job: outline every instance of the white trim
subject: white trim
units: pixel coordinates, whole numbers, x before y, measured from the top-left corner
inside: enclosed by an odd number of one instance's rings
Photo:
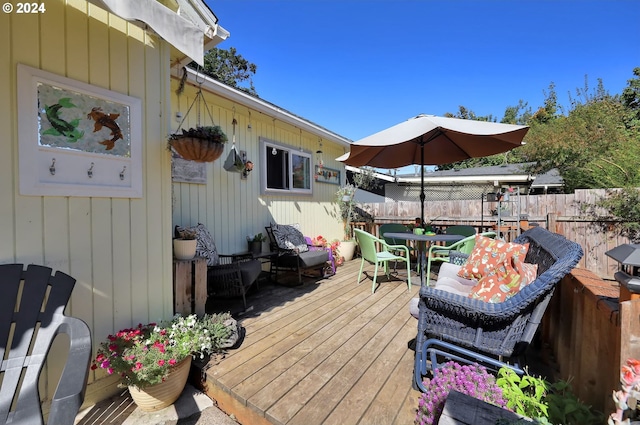
[[[142,104],[140,99],[77,81],[18,63],[17,67],[18,83],[18,131],[19,153],[19,186],[21,195],[138,198],[143,197],[142,156]],[[40,145],[40,137],[38,119],[42,105],[38,105],[38,83],[42,83],[63,89],[125,105],[129,108],[130,157]],[[89,176],[88,169],[92,170]]]
[[[301,150],[293,146],[280,143],[264,137],[260,137],[259,140],[260,175],[261,195],[305,195],[312,196],[314,181],[313,175],[314,171],[313,166],[313,153],[307,150]],[[267,148],[274,148],[287,152],[289,158],[288,163],[288,174],[289,188],[283,189],[267,188]],[[309,189],[293,188],[293,155],[308,158],[309,162],[308,172],[309,184]]]
[[[517,182],[527,182],[534,181],[535,176],[529,175],[496,175],[474,176],[468,176],[456,177],[452,176],[430,177],[425,172],[424,183],[444,183],[467,182],[494,182],[498,181]],[[415,177],[397,177],[397,183],[414,184],[420,184],[421,180],[420,176]]]

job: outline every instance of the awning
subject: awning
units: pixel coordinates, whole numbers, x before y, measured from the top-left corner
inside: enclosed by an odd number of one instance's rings
[[[157,34],[191,59],[202,65],[206,43],[208,50],[228,37],[229,33],[217,24],[217,20],[211,12],[202,8],[201,1],[189,1],[193,14],[184,13],[188,19],[173,11],[155,0],[139,0],[133,1],[111,0],[90,0],[91,2],[128,21],[139,21],[144,23]]]

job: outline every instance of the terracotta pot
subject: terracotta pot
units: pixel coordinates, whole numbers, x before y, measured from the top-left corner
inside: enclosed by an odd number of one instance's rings
[[[174,255],[176,259],[181,260],[189,260],[195,258],[197,244],[197,240],[174,239],[173,242]]]
[[[192,358],[190,355],[172,367],[165,381],[142,389],[132,386],[128,387],[132,399],[141,410],[149,412],[160,410],[173,404],[180,396],[186,384],[189,374]]]

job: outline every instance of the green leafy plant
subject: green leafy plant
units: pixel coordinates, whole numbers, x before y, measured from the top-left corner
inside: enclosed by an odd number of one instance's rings
[[[263,233],[259,233],[257,234],[256,234],[252,237],[247,236],[247,241],[252,242],[262,242],[266,241],[267,238],[266,237]]]
[[[544,379],[531,376],[526,374],[521,377],[510,368],[502,367],[498,372],[497,384],[502,389],[504,399],[506,400],[507,408],[520,415],[532,418],[548,418],[548,406],[545,401],[545,397],[548,391],[548,384]]]
[[[190,355],[198,355],[202,357],[219,351],[222,344],[232,334],[232,329],[225,324],[231,317],[229,313],[206,315],[200,320],[195,314],[184,317],[178,314],[170,321],[159,324],[151,323],[118,331],[115,335],[110,335],[99,346],[91,367],[92,370],[103,369],[109,374],[120,374],[125,384],[142,388],[162,382],[167,376],[172,367]]]
[[[498,371],[497,385],[502,389],[502,393],[507,404],[507,408],[523,416],[535,419],[539,424],[578,425],[594,425],[603,423],[602,415],[592,412],[590,408],[582,403],[572,392],[570,382],[561,380],[552,384],[540,377],[535,377],[526,373],[522,376],[517,375],[512,369],[504,367]]]
[[[189,128],[188,130],[182,129],[180,133],[176,133],[169,136],[169,140],[176,140],[182,138],[192,138],[215,142],[222,143],[226,143],[228,140],[228,138],[220,126],[216,125],[211,126],[198,126],[194,128]]]

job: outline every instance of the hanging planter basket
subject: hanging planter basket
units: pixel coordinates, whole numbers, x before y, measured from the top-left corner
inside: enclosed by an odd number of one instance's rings
[[[209,127],[198,127],[187,130],[182,130],[182,134],[175,134],[170,136],[168,144],[184,159],[199,162],[211,162],[216,160],[222,155],[227,137],[218,125]]]
[[[202,93],[201,87],[199,87],[195,97],[187,112],[178,126],[179,131],[193,107],[196,105],[197,123],[195,128],[184,129],[169,136],[168,141],[169,147],[176,151],[183,159],[198,162],[213,162],[221,156],[228,138],[220,126],[215,125],[212,115]],[[200,126],[200,114],[202,105],[203,105],[211,121],[212,126]],[[198,82],[202,85],[202,80]],[[186,76],[186,68],[184,71]]]

